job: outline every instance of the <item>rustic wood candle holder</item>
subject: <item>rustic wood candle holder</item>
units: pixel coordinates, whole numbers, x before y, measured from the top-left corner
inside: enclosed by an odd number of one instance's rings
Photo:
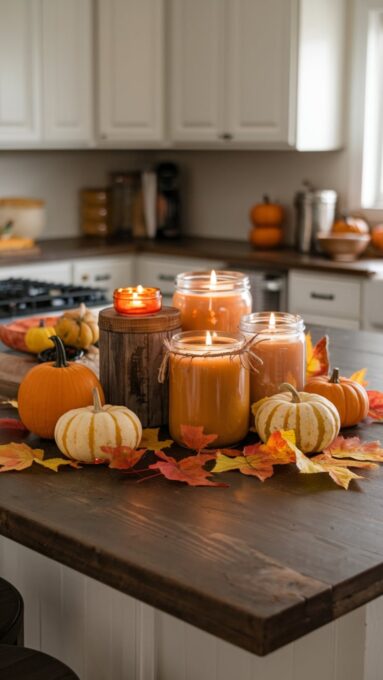
[[[168,385],[158,383],[158,374],[164,352],[164,340],[181,331],[180,312],[173,307],[164,307],[158,313],[138,316],[123,316],[117,313],[114,308],[108,308],[101,311],[99,315],[100,336],[99,340],[100,360],[100,380],[108,403],[125,405],[136,413],[144,427],[155,427],[168,424]]]

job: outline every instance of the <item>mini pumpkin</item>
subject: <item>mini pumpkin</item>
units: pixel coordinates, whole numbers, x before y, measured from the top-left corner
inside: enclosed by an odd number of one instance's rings
[[[340,428],[340,419],[338,411],[331,401],[320,395],[304,392],[298,392],[291,384],[283,383],[281,387],[282,392],[259,401],[253,405],[252,409],[255,416],[255,427],[262,441],[266,442],[272,433],[279,430],[295,430],[297,448],[306,453],[321,451],[329,445],[338,435]]]
[[[25,344],[27,348],[31,353],[38,354],[43,351],[54,346],[53,341],[49,338],[55,334],[55,328],[45,325],[45,321],[41,319],[38,325],[29,328],[25,336]]]
[[[270,202],[269,196],[265,194],[263,197],[263,202],[253,206],[250,211],[250,218],[253,224],[265,226],[270,225],[277,226],[281,224],[284,218],[284,210],[279,204]]]
[[[333,225],[331,229],[332,233],[346,233],[367,234],[369,231],[369,226],[367,222],[363,218],[350,216],[351,215],[342,215],[342,217],[336,220]]]
[[[270,249],[277,247],[282,242],[283,238],[283,232],[281,228],[276,226],[261,227],[253,227],[250,232],[249,237],[251,244],[260,249]]]
[[[382,251],[383,249],[383,225],[381,224],[373,228],[372,232],[371,233],[371,241],[373,246],[378,250]]]
[[[70,409],[86,406],[92,403],[93,395],[92,391],[94,387],[98,388],[103,402],[104,397],[101,385],[93,371],[81,364],[73,362],[67,362],[63,344],[59,336],[51,336],[51,340],[55,343],[57,354],[56,362],[47,362],[34,367],[27,373],[20,385],[18,393],[18,405],[20,418],[27,429],[43,438],[53,438],[56,424],[59,418]]]
[[[323,396],[330,400],[336,407],[339,413],[341,422],[341,427],[349,427],[357,424],[367,416],[369,409],[369,402],[368,395],[364,387],[357,382],[344,377],[340,377],[338,368],[334,368],[331,377],[325,376],[318,376],[311,379],[304,388],[306,392],[318,394]]]
[[[93,388],[93,405],[87,407],[72,409],[59,418],[54,433],[57,446],[64,455],[85,463],[94,463],[96,459],[101,459],[107,457],[100,447],[104,446],[127,446],[135,449],[139,444],[142,436],[142,426],[137,416],[125,406],[112,405],[108,404],[102,407],[97,388]]]
[[[97,321],[92,312],[82,303],[78,309],[65,312],[62,317],[59,318],[55,328],[57,334],[63,341],[67,345],[71,345],[77,348],[86,349],[99,340],[99,329]]]

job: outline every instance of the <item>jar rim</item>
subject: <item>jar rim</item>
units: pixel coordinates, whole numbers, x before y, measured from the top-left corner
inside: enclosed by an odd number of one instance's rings
[[[242,272],[226,270],[197,270],[195,271],[179,273],[176,277],[176,289],[185,292],[191,292],[196,294],[205,295],[218,292],[234,292],[246,290],[250,290],[250,283],[249,276]],[[216,283],[211,284],[211,277],[212,271],[215,271],[217,280]]]
[[[244,334],[240,332],[235,332],[231,333],[223,331],[194,330],[190,331],[184,331],[173,336],[170,342],[170,352],[174,351],[175,353],[187,356],[211,356],[229,354],[240,351],[246,344],[247,340]],[[207,333],[211,336],[212,344],[206,344]]]
[[[240,323],[240,331],[256,334],[273,332],[286,334],[287,333],[299,333],[305,331],[305,326],[303,318],[299,315],[292,314],[287,312],[276,312],[255,312],[242,317]],[[274,314],[275,320],[275,329],[271,330],[269,325],[271,314]]]

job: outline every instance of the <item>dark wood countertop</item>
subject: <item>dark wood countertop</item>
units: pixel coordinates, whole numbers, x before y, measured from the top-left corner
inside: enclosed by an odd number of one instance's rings
[[[334,485],[327,475],[301,475],[291,466],[281,467],[265,484],[233,472],[224,476],[231,488],[190,488],[158,478],[139,485],[132,478],[100,466],[90,466],[78,471],[64,470],[56,474],[36,467],[25,471],[0,475],[0,532],[18,542],[256,654],[264,655],[383,594],[383,469],[364,473],[368,480],[353,484],[348,492]],[[383,376],[382,336],[368,333],[330,330],[333,363],[339,363],[346,375],[363,366],[368,367],[372,388],[382,387],[375,376]],[[375,424],[349,430],[369,441],[383,436],[383,426]],[[55,446],[31,438],[34,443],[55,454]]]
[[[317,255],[303,255],[290,248],[266,251],[256,250],[247,242],[195,237],[186,237],[174,240],[155,240],[127,241],[80,237],[72,238],[46,240],[39,243],[40,253],[27,255],[13,256],[10,260],[5,257],[0,259],[0,265],[46,262],[69,259],[143,253],[156,255],[204,258],[224,261],[231,265],[237,265],[241,267],[286,271],[293,268],[313,271],[319,271],[369,277],[383,273],[383,257],[364,257],[352,263],[335,262],[323,256]]]

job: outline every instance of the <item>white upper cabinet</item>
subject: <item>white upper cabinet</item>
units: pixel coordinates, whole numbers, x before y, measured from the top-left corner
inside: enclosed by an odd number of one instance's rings
[[[92,37],[91,0],[43,0],[43,135],[46,142],[55,145],[86,145],[91,140],[92,124]]]
[[[170,30],[171,34],[171,72],[170,95],[173,105],[171,110],[170,137],[177,146],[214,146],[230,148],[295,148],[301,150],[329,150],[341,147],[343,85],[344,73],[344,37],[346,26],[346,0],[171,0]]]
[[[40,0],[0,0],[0,143],[2,147],[13,146],[18,144],[26,146],[39,140],[41,135],[40,120],[41,81],[40,64],[41,35],[40,30]]]
[[[100,145],[124,147],[155,145],[163,140],[164,71],[164,13],[163,0],[98,0],[98,38],[97,49],[98,81],[98,140]]]

